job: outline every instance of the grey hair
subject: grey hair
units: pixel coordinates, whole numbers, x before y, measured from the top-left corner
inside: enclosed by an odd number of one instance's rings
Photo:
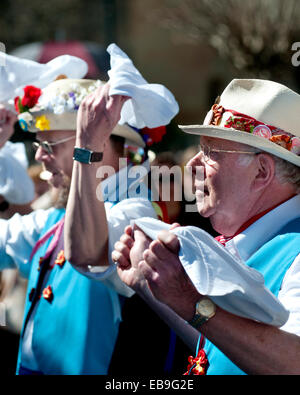
[[[279,182],[283,184],[287,183],[293,186],[296,194],[300,194],[300,167],[293,164],[292,163],[278,157],[278,156],[268,153],[273,159],[275,163],[275,173],[277,178]],[[252,155],[247,155],[241,154],[238,160],[238,164],[242,166],[248,166],[254,158]],[[265,152],[251,147],[249,150],[250,152],[259,153]]]
[[[280,183],[288,183],[292,185],[295,189],[295,193],[300,194],[300,167],[293,164],[274,155],[270,155],[273,157],[275,164],[275,169],[276,175]]]

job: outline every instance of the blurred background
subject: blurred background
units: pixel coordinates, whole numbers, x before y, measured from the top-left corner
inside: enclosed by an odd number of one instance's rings
[[[45,63],[54,57],[66,53],[84,58],[90,64],[88,77],[106,79],[106,73],[110,63],[105,49],[110,43],[114,42],[127,53],[148,82],[164,84],[173,92],[180,105],[180,112],[168,130],[173,139],[164,138],[163,142],[152,148],[156,151],[173,150],[187,147],[195,141],[193,136],[187,136],[178,131],[176,124],[187,124],[200,123],[215,99],[232,79],[237,77],[265,78],[286,84],[297,91],[300,91],[300,67],[293,66],[291,60],[293,55],[292,44],[300,41],[300,2],[296,0],[107,0],[51,0],[44,2],[33,0],[25,3],[21,0],[1,0],[0,31],[0,41],[4,43],[8,53]]]

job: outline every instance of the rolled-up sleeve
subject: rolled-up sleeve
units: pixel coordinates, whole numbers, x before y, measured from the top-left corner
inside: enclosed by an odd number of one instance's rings
[[[8,268],[17,268],[24,277],[28,277],[30,270],[30,264],[29,260],[32,249],[38,240],[47,220],[50,210],[38,210],[24,216],[16,214],[9,220],[0,219],[0,270]]]

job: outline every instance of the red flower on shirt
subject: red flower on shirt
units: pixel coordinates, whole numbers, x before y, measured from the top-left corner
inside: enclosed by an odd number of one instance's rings
[[[42,295],[44,299],[51,303],[53,299],[54,296],[53,293],[51,286],[46,287],[43,291],[42,294]]]
[[[57,256],[56,260],[55,261],[55,265],[57,265],[61,267],[63,266],[66,261],[64,254],[64,250],[61,250]]]

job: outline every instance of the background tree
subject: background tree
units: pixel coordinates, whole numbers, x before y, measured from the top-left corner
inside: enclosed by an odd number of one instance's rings
[[[300,30],[299,26],[300,14],[300,2],[295,0],[185,0],[165,0],[163,6],[153,12],[152,16],[162,23],[164,27],[176,34],[177,40],[182,40],[190,44],[198,45],[205,42],[215,49],[220,57],[230,65],[238,76],[243,77],[274,79],[284,83],[295,84],[297,79],[300,88],[299,71],[291,68],[291,58],[293,53],[291,49],[292,43],[300,40]]]

